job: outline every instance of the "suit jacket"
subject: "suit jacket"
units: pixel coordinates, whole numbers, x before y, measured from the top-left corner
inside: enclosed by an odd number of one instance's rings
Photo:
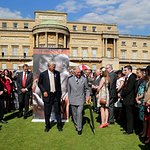
[[[79,83],[77,84],[75,77],[76,76],[73,76],[69,78],[68,81],[68,97],[71,105],[83,105],[86,99],[86,96],[90,96],[90,92],[88,87],[86,77],[85,79],[82,75],[80,79],[79,78]]]
[[[31,93],[32,91],[33,77],[33,76],[32,72],[28,71],[27,74],[26,85],[25,89],[26,87],[28,91],[25,93]],[[17,82],[16,80],[17,84],[17,88],[18,94],[22,94],[22,93],[21,89],[25,87],[22,86],[23,74],[23,72],[20,72],[17,77]]]
[[[96,76],[94,79],[92,83],[92,85],[99,86],[101,78],[99,75],[98,79]],[[93,89],[92,92],[93,90],[93,94],[94,94],[98,91]]]
[[[113,98],[117,98],[117,93],[116,86],[117,76],[115,72],[113,71],[109,73],[110,80],[109,89],[109,93],[110,99]]]
[[[135,87],[136,79],[135,75],[131,74],[128,79],[127,82],[126,80],[122,89],[121,97],[123,98],[123,104],[126,105],[133,105],[135,101]]]
[[[40,72],[39,78],[38,85],[42,93],[44,103],[45,102],[49,102],[51,95],[50,90],[51,92],[50,85],[50,81],[49,77],[48,70],[45,71],[41,73]],[[55,93],[56,92],[57,101],[61,102],[60,101],[62,92],[61,91],[61,85],[60,74],[59,72],[55,70],[54,73],[55,91],[56,89]],[[46,92],[48,93],[48,97],[44,97],[43,95],[45,91]]]

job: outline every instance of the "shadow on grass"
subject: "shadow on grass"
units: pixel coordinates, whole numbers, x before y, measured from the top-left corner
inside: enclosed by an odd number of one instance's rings
[[[14,112],[5,116],[5,120],[7,121],[13,119],[17,117],[19,112],[17,111],[18,112]]]
[[[141,150],[150,150],[150,144],[145,144],[147,145],[138,145]]]

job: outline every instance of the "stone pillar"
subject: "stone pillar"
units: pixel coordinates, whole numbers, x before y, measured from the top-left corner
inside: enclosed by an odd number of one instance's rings
[[[67,48],[66,41],[66,35],[64,35],[64,48]]]
[[[105,56],[106,58],[107,50],[107,37],[105,40]]]
[[[104,37],[102,40],[102,56],[103,58],[105,54],[104,50],[105,52],[104,47]]]
[[[117,44],[118,40],[116,38],[116,45],[115,43],[116,49],[115,47],[116,51],[115,50],[116,53],[116,59],[118,57]]]
[[[45,46],[47,49],[48,45],[48,35],[46,31],[45,33]]]
[[[58,48],[58,33],[56,33],[56,48]]]
[[[37,32],[36,37],[36,47],[39,47],[39,36]]]
[[[116,58],[116,40],[114,38],[113,45],[114,58]]]

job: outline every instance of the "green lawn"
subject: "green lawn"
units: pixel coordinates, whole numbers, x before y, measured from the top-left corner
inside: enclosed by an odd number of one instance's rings
[[[98,123],[97,123],[95,118],[95,136],[91,130],[90,125],[88,121],[89,115],[89,110],[86,110],[85,113],[83,132],[82,136],[77,135],[77,133],[74,128],[74,126],[72,122],[66,123],[64,125],[63,132],[58,132],[56,125],[47,133],[44,132],[44,123],[35,123],[31,122],[32,118],[32,117],[27,118],[29,119],[24,120],[23,118],[19,118],[15,117],[14,116],[13,114],[9,114],[11,118],[6,125],[2,125],[0,132],[0,150],[83,150],[138,150],[150,150],[150,149],[149,145],[146,146],[142,143],[140,141],[137,135],[133,134],[134,135],[123,135],[119,125],[118,124],[112,125],[111,124],[108,128],[100,129],[96,127],[100,124]],[[98,117],[96,116],[98,115],[94,114],[94,118]]]

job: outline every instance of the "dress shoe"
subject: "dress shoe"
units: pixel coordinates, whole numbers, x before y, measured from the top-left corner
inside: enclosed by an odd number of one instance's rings
[[[49,132],[50,128],[45,127],[44,132]]]
[[[60,126],[57,127],[58,131],[63,131],[62,127]]]
[[[108,123],[112,125],[116,123],[114,122],[110,122],[111,123]]]
[[[128,135],[133,134],[133,132],[123,132],[123,134]]]
[[[106,126],[104,124],[100,124],[102,125],[98,126],[98,128],[104,128]]]
[[[8,122],[3,120],[0,120],[0,123],[5,124],[9,123]]]
[[[106,123],[105,122],[104,127],[108,127],[108,125],[110,124]]]
[[[20,118],[24,115],[22,114],[24,113],[20,112],[19,111],[18,118]]]
[[[23,118],[26,119],[27,119],[27,116],[25,114]]]
[[[80,131],[78,131],[78,135],[82,135],[82,130]]]

